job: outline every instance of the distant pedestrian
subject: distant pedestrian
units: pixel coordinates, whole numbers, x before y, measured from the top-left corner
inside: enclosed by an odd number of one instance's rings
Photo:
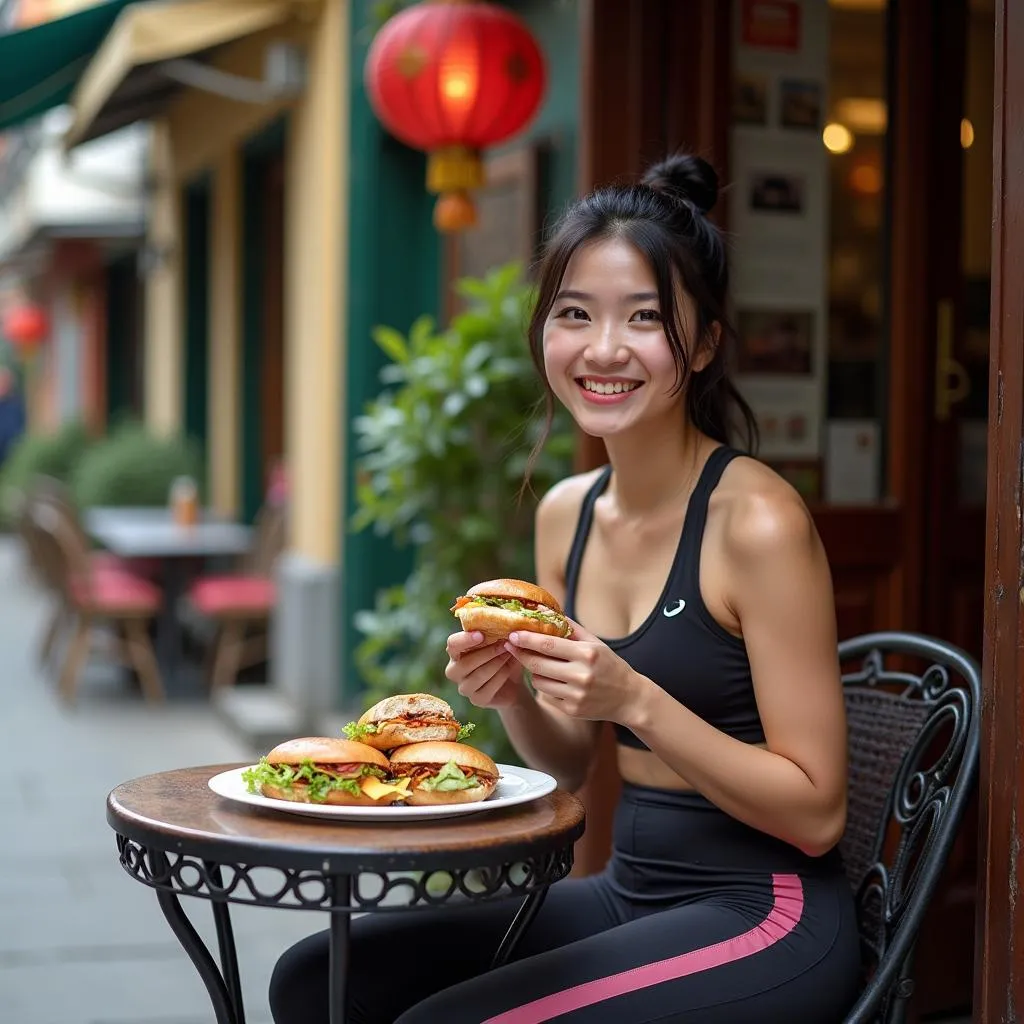
[[[0,365],[0,466],[4,463],[10,451],[25,429],[25,411],[23,399],[19,392],[14,374],[9,368]]]

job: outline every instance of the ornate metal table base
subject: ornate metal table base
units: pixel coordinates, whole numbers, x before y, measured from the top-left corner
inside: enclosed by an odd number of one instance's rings
[[[330,913],[330,1024],[344,1024],[350,914],[365,912],[396,912],[421,907],[519,897],[523,900],[492,961],[492,968],[506,963],[535,916],[550,885],[568,875],[573,865],[573,845],[496,866],[410,872],[362,871],[356,875],[307,869],[302,870],[249,864],[218,863],[187,854],[160,849],[117,834],[119,861],[129,875],[156,890],[162,912],[204,982],[219,1024],[246,1024],[236,951],[229,913],[229,903],[323,911]],[[218,940],[220,967],[179,905],[180,895],[211,900]],[[279,880],[271,885],[263,877]]]

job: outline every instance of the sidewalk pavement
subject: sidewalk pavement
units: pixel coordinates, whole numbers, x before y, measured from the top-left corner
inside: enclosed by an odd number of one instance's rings
[[[0,1016],[2,1024],[212,1024],[213,1014],[202,982],[162,916],[153,891],[128,877],[118,864],[114,835],[105,820],[105,796],[117,783],[148,773],[183,766],[251,759],[256,753],[204,704],[147,705],[98,660],[84,675],[76,708],[65,708],[37,665],[36,652],[45,622],[46,602],[24,576],[17,542],[0,535],[0,699],[5,775],[0,787]],[[265,991],[275,959],[288,944],[328,923],[321,914],[238,906],[231,908],[249,1024],[271,1024]],[[210,948],[217,950],[210,907],[206,901],[183,898],[182,905]]]

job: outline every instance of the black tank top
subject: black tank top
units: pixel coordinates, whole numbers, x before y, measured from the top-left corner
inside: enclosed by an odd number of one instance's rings
[[[722,445],[707,458],[689,502],[677,549],[662,595],[646,620],[630,635],[616,639],[601,639],[636,671],[647,677],[706,722],[744,742],[761,743],[765,738],[755,698],[750,668],[744,641],[725,630],[712,616],[703,602],[699,584],[700,554],[710,497],[726,467],[740,453]],[[612,472],[609,464],[586,494],[566,567],[566,614],[575,619],[576,593],[580,566],[593,519],[594,505],[607,486]],[[614,727],[620,744],[647,750],[645,743],[619,724]]]

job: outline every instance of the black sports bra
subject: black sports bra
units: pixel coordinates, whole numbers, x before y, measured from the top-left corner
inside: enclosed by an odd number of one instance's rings
[[[765,738],[755,698],[749,662],[743,640],[726,631],[712,616],[702,600],[699,583],[700,555],[710,496],[737,451],[723,445],[712,452],[703,467],[688,505],[677,550],[662,595],[644,622],[628,636],[604,641],[636,671],[646,676],[704,720],[735,738],[752,743],[762,743]],[[586,494],[566,567],[566,614],[575,619],[576,595],[580,566],[593,519],[594,505],[612,477],[609,464]],[[625,727],[615,724],[616,738],[625,745],[646,750],[646,744]]]

